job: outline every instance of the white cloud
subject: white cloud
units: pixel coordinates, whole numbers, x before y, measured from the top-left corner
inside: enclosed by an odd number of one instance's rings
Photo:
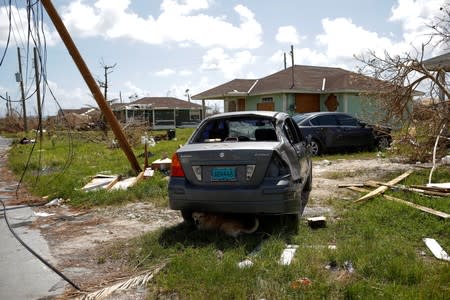
[[[176,71],[172,69],[168,68],[165,68],[165,69],[155,72],[155,75],[158,76],[166,77],[172,75],[176,73]]]
[[[391,9],[392,14],[389,20],[392,21],[399,21],[402,23],[403,27],[406,32],[421,32],[426,27],[425,24],[429,24],[431,19],[435,16],[440,12],[440,8],[444,5],[444,1],[440,0],[398,0],[398,4]]]
[[[278,31],[275,38],[278,42],[283,43],[298,44],[299,42],[299,36],[295,27],[291,26],[282,26],[278,28]]]
[[[244,51],[236,52],[232,57],[228,54],[221,48],[215,48],[208,51],[203,58],[203,62],[201,66],[201,70],[219,70],[223,73],[224,77],[228,79],[233,78],[244,75],[242,71],[247,66],[252,64],[256,61],[256,57],[252,55],[249,51]]]
[[[182,70],[177,73],[181,76],[188,76],[192,75],[192,71],[188,70]]]
[[[319,44],[326,47],[326,55],[332,59],[347,59],[366,51],[369,49],[379,53],[385,50],[392,50],[396,47],[389,38],[380,36],[376,32],[372,32],[354,24],[351,19],[343,18],[337,18],[333,20],[327,18],[322,20],[322,24],[324,32],[316,37]]]
[[[0,46],[6,46],[11,23],[10,45],[25,46],[28,38],[28,23],[27,10],[24,8],[17,8],[13,5],[11,11],[9,7],[4,6],[0,6]],[[30,31],[36,40],[38,35],[39,35],[42,42],[45,35],[45,41],[47,46],[51,46],[56,44],[59,38],[58,33],[49,29],[49,27],[44,23],[39,22],[37,28],[34,22],[31,22],[30,27]],[[9,21],[11,16],[11,22]]]
[[[137,86],[133,83],[130,81],[126,81],[124,84],[125,88],[126,88],[124,92],[122,94],[127,96],[125,97],[128,97],[132,95],[138,95],[139,98],[151,95],[151,92],[147,90],[145,90]],[[123,100],[126,101],[126,100],[127,99]]]
[[[240,23],[236,25],[226,21],[223,17],[208,16],[197,11],[209,9],[210,2],[206,0],[195,0],[179,2],[174,0],[164,0],[161,5],[161,14],[155,17],[150,15],[145,20],[129,9],[130,0],[119,0],[115,1],[99,0],[93,5],[86,4],[80,0],[71,3],[63,12],[62,16],[67,27],[72,31],[84,36],[101,36],[107,39],[120,38],[127,38],[151,44],[160,44],[170,42],[174,42],[184,46],[194,44],[204,47],[212,47],[217,46],[234,49],[243,48],[253,49],[259,47],[262,43],[262,29],[260,24],[256,21],[253,13],[246,6],[238,5],[233,8],[240,19]]]

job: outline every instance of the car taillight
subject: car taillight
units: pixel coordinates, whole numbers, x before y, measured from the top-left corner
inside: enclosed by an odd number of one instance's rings
[[[266,177],[270,177],[274,178],[286,175],[288,175],[290,172],[288,165],[277,155],[276,154],[272,156],[271,162],[266,172]]]
[[[184,177],[185,175],[179,159],[177,153],[174,153],[172,157],[171,171],[171,175],[169,176],[176,177]]]

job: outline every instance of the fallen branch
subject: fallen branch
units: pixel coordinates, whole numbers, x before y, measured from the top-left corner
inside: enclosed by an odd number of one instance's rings
[[[446,219],[450,218],[450,214],[432,209],[427,207],[416,204],[402,199],[387,195],[382,195],[388,200],[389,200],[404,204],[422,211],[425,212],[432,214],[441,218]],[[368,190],[363,188],[355,187],[347,187],[348,189],[359,192],[366,193],[370,191]]]
[[[373,198],[379,194],[384,193],[387,189],[388,191],[388,187],[384,186],[381,186],[374,190],[375,191],[370,192],[364,196],[354,201],[355,203],[359,202]],[[407,177],[411,174],[412,174],[414,170],[411,169],[399,176],[395,178],[388,182],[388,184],[394,185],[398,183]]]
[[[119,291],[123,291],[145,285],[151,280],[153,279],[156,274],[166,266],[166,262],[156,267],[154,270],[153,270],[144,274],[134,277],[126,281],[118,283],[112,286],[101,289],[101,290],[90,293],[77,298],[77,299],[82,300],[94,300],[105,299],[113,293]]]

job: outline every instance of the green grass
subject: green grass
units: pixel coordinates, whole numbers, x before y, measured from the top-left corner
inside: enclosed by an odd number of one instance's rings
[[[159,205],[167,205],[167,181],[163,178],[165,174],[157,174],[152,178],[143,181],[126,191],[98,191],[86,193],[79,190],[97,173],[116,174],[125,178],[135,175],[122,149],[110,149],[110,140],[114,137],[109,133],[109,139],[105,140],[100,132],[75,132],[69,136],[67,133],[45,135],[41,143],[38,138],[37,144],[29,144],[23,145],[15,143],[8,156],[10,167],[19,178],[24,174],[24,182],[33,194],[40,196],[49,196],[50,199],[58,197],[71,200],[72,205],[89,207],[87,206],[118,204],[131,201],[151,201]],[[155,147],[149,147],[148,151],[155,154],[148,159],[148,163],[166,156],[171,157],[180,144],[184,143],[193,131],[192,129],[177,129],[176,140],[158,142]],[[132,148],[140,165],[144,166],[144,146],[137,142]]]
[[[183,299],[448,299],[450,292],[450,264],[434,258],[421,239],[425,237],[435,238],[446,251],[450,253],[450,231],[448,222],[434,216],[386,199],[380,196],[359,204],[346,200],[331,198],[326,201],[337,215],[328,219],[327,227],[313,230],[303,221],[299,226],[298,233],[287,232],[283,226],[270,219],[261,219],[261,229],[258,233],[233,239],[220,233],[205,233],[183,224],[143,235],[130,241],[120,242],[98,254],[97,262],[101,264],[111,260],[123,259],[138,270],[144,270],[165,261],[167,265],[148,286],[150,298],[178,297]],[[161,174],[144,181],[127,191],[86,193],[78,191],[94,174],[107,171],[125,176],[132,175],[131,167],[120,149],[108,149],[109,143],[98,134],[85,132],[74,134],[71,139],[62,135],[46,137],[42,143],[36,144],[24,177],[25,182],[36,194],[71,199],[70,203],[77,206],[111,205],[134,201],[149,201],[162,206],[167,205],[167,183]],[[393,196],[442,211],[450,213],[450,199],[425,197],[416,193],[397,191],[387,191]],[[154,155],[149,161],[159,158],[165,154],[171,155],[188,137],[193,130],[177,130],[177,141],[164,141],[149,149]],[[19,175],[24,171],[33,145],[15,145],[9,156],[10,167]],[[299,248],[291,265],[283,266],[277,264],[285,244],[298,244]],[[417,170],[401,183],[408,184],[425,184],[428,180],[428,170]],[[373,158],[377,154],[373,152],[322,157],[314,159],[356,159]],[[432,182],[449,182],[450,172],[449,167],[436,169]],[[300,278],[308,278],[312,285],[295,288],[291,284]],[[254,264],[251,268],[241,269],[236,264],[249,257]],[[353,274],[344,270],[345,263],[350,261],[354,269]],[[135,143],[134,150],[137,156],[143,152],[143,146]],[[255,256],[249,255],[260,243],[262,248]],[[337,266],[336,271],[324,268],[331,263]],[[388,174],[385,182],[399,174]],[[327,249],[330,244],[337,245],[337,250]],[[72,151],[67,151],[70,140]],[[141,156],[138,163],[144,164]]]
[[[305,223],[301,223],[297,234],[286,232],[281,225],[263,219],[262,230],[256,234],[235,239],[219,233],[201,232],[192,227],[181,225],[145,235],[133,240],[129,246],[119,245],[120,257],[127,259],[130,264],[145,269],[167,260],[168,264],[149,286],[150,298],[177,295],[183,299],[374,299],[447,299],[450,291],[450,263],[435,259],[421,239],[428,237],[436,239],[444,249],[450,250],[450,231],[448,222],[417,210],[385,199],[381,196],[360,204],[333,198],[329,201],[338,215],[336,219],[329,219],[326,228],[312,229]],[[391,192],[394,196],[450,213],[449,197],[432,199],[403,192]],[[277,264],[285,244],[299,244],[293,263],[287,267]],[[424,170],[415,173],[408,178],[409,183],[424,182],[429,174]],[[450,174],[448,168],[435,171],[436,181],[448,180]],[[292,283],[299,278],[308,278],[312,282],[310,286],[293,288]],[[236,264],[249,257],[255,265],[246,269],[240,269]],[[354,269],[353,273],[346,272],[344,266],[350,261]],[[337,266],[337,271],[324,268],[332,262]],[[254,257],[250,253],[261,243],[261,249]],[[327,249],[330,244],[337,245],[337,250]],[[109,259],[118,259],[109,252]]]

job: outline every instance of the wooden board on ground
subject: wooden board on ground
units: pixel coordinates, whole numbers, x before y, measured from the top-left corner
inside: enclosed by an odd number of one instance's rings
[[[354,201],[355,202],[359,202],[373,198],[379,194],[383,193],[390,188],[386,187],[387,186],[381,186],[379,187],[373,191]],[[386,183],[394,185],[398,183],[407,177],[411,174],[412,174],[414,170],[411,169],[397,177]]]
[[[385,186],[394,189],[398,189],[413,192],[421,193],[426,195],[435,196],[445,197],[450,195],[449,193],[432,191],[416,188],[399,185],[395,185],[377,181],[375,181],[371,180],[366,183],[370,186]]]
[[[90,182],[89,182],[84,186],[82,188],[83,191],[92,191],[100,189],[104,189],[108,190],[115,184],[116,184],[119,179],[119,175],[111,175],[97,174],[92,178]]]
[[[386,199],[400,203],[401,203],[414,208],[434,215],[444,219],[448,219],[450,218],[450,214],[432,209],[427,207],[416,204],[402,199],[387,195],[383,195]],[[348,189],[359,192],[365,193],[369,192],[368,190],[363,188],[357,187],[347,187]]]

